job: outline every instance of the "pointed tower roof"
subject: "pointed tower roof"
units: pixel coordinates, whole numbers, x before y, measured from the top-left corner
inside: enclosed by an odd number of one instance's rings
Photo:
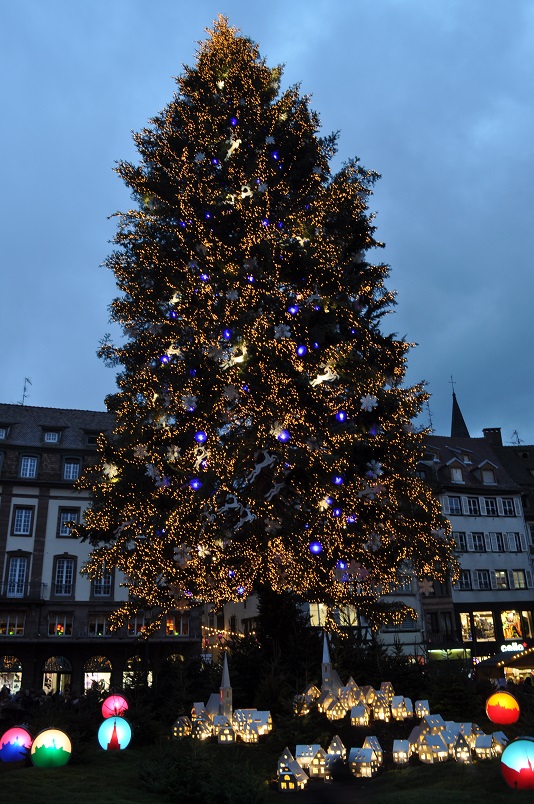
[[[331,662],[328,645],[327,636],[325,632],[324,636],[323,647],[323,654],[322,663],[325,664],[330,664]]]
[[[221,684],[221,689],[226,688],[230,688],[231,686],[228,665],[227,659],[227,655],[225,652],[224,659],[223,670]]]
[[[451,437],[470,438],[470,435],[461,412],[454,390],[452,391],[452,407],[451,430]]]

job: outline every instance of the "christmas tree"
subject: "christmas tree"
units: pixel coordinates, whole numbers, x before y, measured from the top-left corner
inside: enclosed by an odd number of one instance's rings
[[[296,87],[280,92],[281,67],[268,68],[255,45],[220,17],[199,47],[195,68],[185,67],[172,102],[135,137],[141,163],[120,162],[117,171],[134,195],[135,208],[119,216],[115,250],[107,260],[121,294],[112,304],[112,317],[126,335],[123,345],[102,344],[101,356],[119,367],[117,392],[105,400],[117,419],[112,436],[99,442],[99,460],[81,482],[93,492],[93,502],[77,532],[95,547],[85,571],[93,578],[114,567],[125,573],[130,598],[114,616],[117,625],[136,610],[152,611],[154,629],[165,612],[201,601],[221,602],[245,598],[259,584],[294,593],[304,600],[326,603],[330,610],[350,604],[379,624],[389,615],[379,598],[397,589],[409,574],[444,578],[451,565],[451,543],[436,499],[415,472],[425,436],[411,425],[427,396],[422,385],[402,387],[409,344],[381,330],[382,319],[394,305],[394,294],[385,288],[388,266],[367,261],[366,253],[379,246],[368,203],[377,174],[364,169],[355,158],[333,175],[328,164],[336,152],[336,136],[320,137],[318,117]],[[397,619],[406,612],[394,607]]]

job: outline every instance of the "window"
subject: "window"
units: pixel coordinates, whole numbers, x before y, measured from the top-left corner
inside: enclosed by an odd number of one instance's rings
[[[480,508],[478,498],[474,497],[467,497],[467,513],[472,516],[480,516]]]
[[[482,590],[489,590],[491,587],[489,570],[474,570],[474,588]]]
[[[96,597],[110,597],[112,593],[112,572],[106,572],[99,578],[95,578],[93,581],[93,595]]]
[[[63,466],[63,480],[74,481],[78,479],[80,472],[80,459],[76,458],[65,458]]]
[[[449,513],[453,515],[461,515],[462,511],[461,506],[461,502],[460,497],[454,497],[448,496],[449,508]]]
[[[482,482],[486,485],[490,485],[495,484],[495,473],[493,469],[487,468],[482,470],[481,474],[482,476]]]
[[[59,432],[57,431],[46,431],[44,434],[44,441],[47,443],[58,443],[59,441]]]
[[[461,552],[466,552],[467,548],[466,543],[466,536],[465,532],[454,532],[453,537],[455,541],[457,549]]]
[[[492,612],[484,611],[479,612],[473,612],[475,637],[476,641],[491,641],[495,640],[495,634],[493,616]]]
[[[15,506],[13,514],[13,525],[12,532],[14,536],[31,536],[32,534],[33,517],[34,507],[29,507]]]
[[[513,498],[502,498],[503,514],[505,516],[515,516],[515,511]]]
[[[23,597],[25,592],[28,564],[28,556],[17,557],[13,556],[9,561],[7,587],[7,597]]]
[[[64,538],[72,537],[70,523],[79,523],[79,509],[73,509],[59,508],[58,519],[57,537]]]
[[[0,612],[0,636],[24,636],[25,616],[25,612]]]
[[[533,639],[534,635],[533,617],[531,611],[522,611],[522,622],[524,633],[524,638],[529,639]]]
[[[54,596],[69,596],[73,595],[75,564],[75,558],[71,557],[61,558],[56,559],[54,578]]]
[[[9,428],[1,424],[0,429],[0,440],[5,440],[7,437]]]
[[[506,640],[524,639],[520,615],[519,611],[513,610],[506,610],[501,612],[501,622],[503,633],[503,638]]]
[[[471,621],[469,613],[460,613],[460,619],[461,629],[462,641],[472,641],[472,636]]]
[[[147,621],[146,623],[145,615],[141,613],[138,613],[128,620],[127,628],[127,632],[128,636],[134,637],[143,634],[146,629]]]
[[[416,470],[416,476],[421,479],[423,479],[423,480],[427,478],[427,471],[426,467],[418,466]]]
[[[505,535],[507,535],[508,543],[508,547],[509,551],[513,552],[517,552],[521,550],[520,543],[519,534],[517,533],[510,532]]]
[[[50,612],[48,616],[48,635],[61,637],[64,636],[72,636],[72,629],[73,617],[72,613],[56,612],[58,613]]]
[[[86,444],[89,446],[96,446],[97,444],[98,434],[96,433],[86,433]]]
[[[495,578],[496,588],[499,590],[503,590],[508,589],[508,581],[507,572],[504,570],[495,570]]]
[[[99,637],[108,636],[111,634],[108,622],[108,615],[104,613],[90,613],[88,623],[88,636]]]
[[[19,472],[21,478],[35,478],[37,475],[37,457],[31,456],[22,456],[20,464],[20,474]]]
[[[451,481],[454,483],[464,483],[463,473],[461,468],[457,467],[450,467],[450,471]]]
[[[527,589],[525,570],[512,570],[512,575],[513,585],[515,589]]]
[[[327,610],[327,605],[320,603],[310,603],[309,606],[310,626],[324,626],[326,622]]]
[[[416,630],[417,628],[417,622],[414,618],[410,617],[406,617],[402,622],[400,626],[401,630]]]
[[[490,533],[491,541],[492,552],[504,552],[508,547],[508,540],[506,534],[498,533]]]
[[[487,516],[498,516],[497,503],[495,498],[484,498],[484,500],[486,511]]]
[[[175,613],[173,614],[168,614],[166,618],[166,636],[187,636],[189,633],[189,613]]]
[[[472,586],[471,581],[471,575],[470,570],[460,570],[460,576],[458,580],[458,588],[461,590],[471,590]]]
[[[478,552],[485,552],[485,544],[484,535],[481,531],[472,533],[473,545],[473,551]]]

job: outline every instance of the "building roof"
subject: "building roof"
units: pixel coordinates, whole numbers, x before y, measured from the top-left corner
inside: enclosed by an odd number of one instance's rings
[[[451,430],[451,437],[460,437],[469,438],[470,436],[469,432],[459,406],[454,389],[452,395],[452,407]]]
[[[454,487],[460,494],[464,490],[472,491],[477,490],[485,493],[505,489],[511,492],[520,490],[518,483],[514,480],[505,467],[497,450],[486,438],[469,438],[429,435],[426,439],[426,452],[422,463],[430,470],[428,480],[440,486]],[[449,467],[455,464],[462,467],[464,483],[453,483],[450,476]],[[495,484],[485,484],[482,480],[481,469],[489,465],[495,470]]]
[[[0,425],[9,427],[8,437],[2,443],[8,446],[43,447],[43,432],[58,430],[61,434],[60,447],[64,449],[69,447],[79,449],[87,444],[86,435],[112,431],[116,419],[112,414],[101,411],[92,411],[52,408],[0,403]],[[46,443],[47,448],[55,445]]]

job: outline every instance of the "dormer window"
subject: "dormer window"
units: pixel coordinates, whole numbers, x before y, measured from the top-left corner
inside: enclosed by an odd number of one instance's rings
[[[495,472],[492,468],[484,468],[481,473],[482,475],[482,482],[486,485],[496,485]]]
[[[44,435],[44,439],[45,443],[54,444],[59,442],[59,438],[60,436],[58,431],[45,431]]]
[[[464,483],[463,471],[460,467],[456,467],[452,466],[450,469],[450,475],[452,483]]]
[[[4,425],[0,425],[0,440],[5,440],[8,436],[9,431],[9,427],[8,427]]]

